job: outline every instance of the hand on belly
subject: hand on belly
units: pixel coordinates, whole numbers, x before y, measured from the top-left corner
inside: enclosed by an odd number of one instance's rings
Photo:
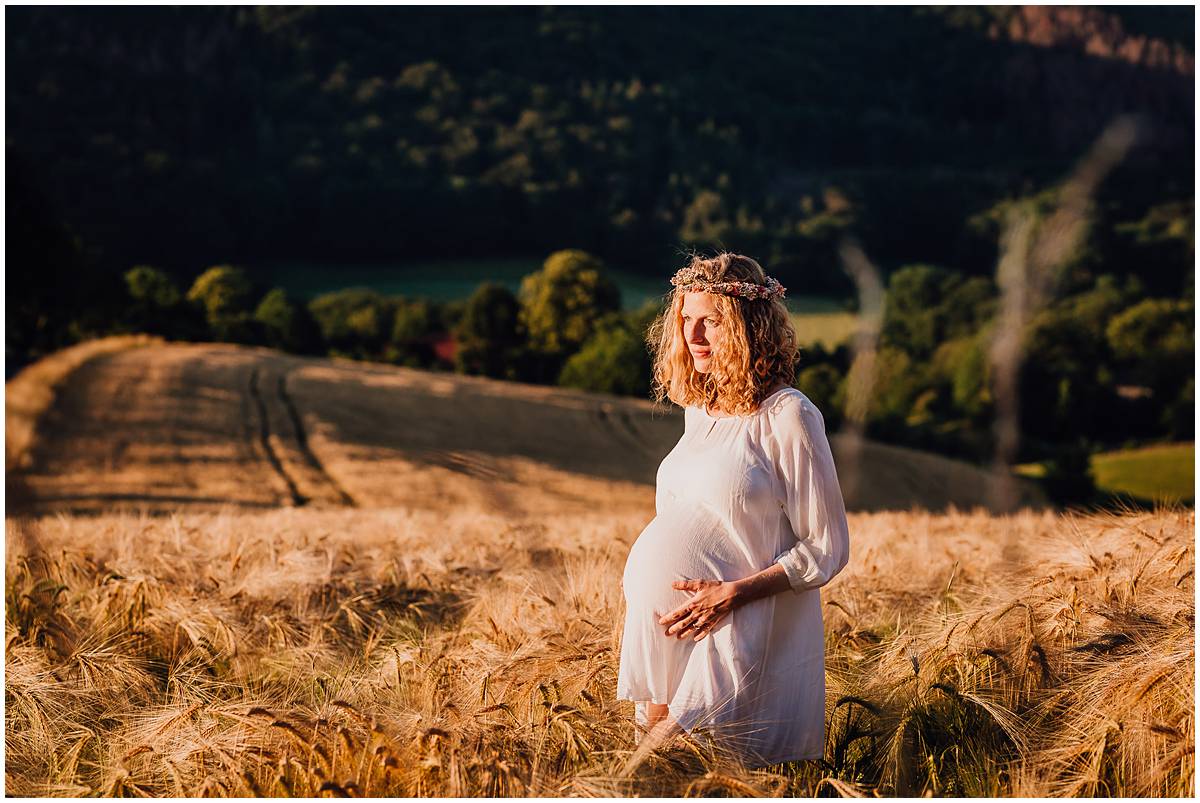
[[[672,587],[676,589],[695,592],[688,601],[658,620],[660,624],[666,627],[665,636],[682,639],[690,636],[695,641],[699,641],[715,629],[722,619],[739,605],[739,598],[735,590],[733,582],[708,579],[693,579],[673,582]]]

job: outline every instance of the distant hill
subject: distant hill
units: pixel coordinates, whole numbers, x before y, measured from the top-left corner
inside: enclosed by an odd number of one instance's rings
[[[94,357],[70,375],[36,428],[24,470],[9,473],[9,505],[37,510],[102,511],[126,506],[158,510],[285,506],[443,509],[464,506],[515,515],[607,510],[652,512],[657,465],[682,433],[682,412],[659,410],[649,401],[381,365],[293,357],[264,349],[207,344],[145,346]],[[971,465],[909,450],[866,443],[859,462],[859,492],[847,497],[849,510],[987,507],[989,474]],[[849,473],[847,443],[837,434],[832,441],[840,472]],[[1040,508],[1045,502],[1035,487],[1021,483],[1026,502]]]
[[[6,11],[6,153],[23,178],[7,187],[10,206],[38,194],[99,263],[121,268],[148,262],[189,276],[212,263],[299,259],[336,263],[536,254],[567,246],[589,249],[630,268],[660,273],[682,243],[728,243],[758,256],[809,293],[848,291],[830,243],[834,234],[853,231],[884,269],[912,260],[943,262],[965,271],[992,272],[994,254],[965,226],[968,218],[1010,195],[1031,192],[1061,179],[1113,115],[1142,114],[1151,132],[1104,187],[1103,214],[1113,221],[1139,221],[1151,205],[1193,198],[1193,11],[1187,7],[1035,9],[869,7],[736,9],[665,7],[370,8],[327,7],[11,8]]]

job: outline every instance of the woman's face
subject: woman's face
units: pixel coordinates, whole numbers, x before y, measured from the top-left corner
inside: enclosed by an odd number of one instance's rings
[[[684,338],[692,357],[695,370],[704,373],[709,372],[714,353],[719,352],[721,342],[726,324],[720,317],[711,294],[703,292],[689,292],[685,294],[681,310]]]

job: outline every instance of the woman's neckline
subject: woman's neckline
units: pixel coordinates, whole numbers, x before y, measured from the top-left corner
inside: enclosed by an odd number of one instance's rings
[[[785,391],[791,389],[796,389],[789,385],[786,385],[766,396],[760,404],[758,409],[754,414],[743,416],[713,416],[708,411],[706,405],[700,405],[700,409],[704,416],[713,420],[738,419],[743,419],[748,418],[762,411],[766,406],[768,400]]]

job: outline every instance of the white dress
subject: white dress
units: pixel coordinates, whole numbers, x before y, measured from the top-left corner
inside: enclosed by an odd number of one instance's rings
[[[823,756],[825,703],[824,638],[819,588],[844,567],[849,557],[849,539],[844,504],[821,412],[804,393],[788,386],[768,396],[754,415],[717,418],[700,407],[685,407],[685,433],[659,466],[656,482],[656,515],[631,546],[622,581],[626,607],[616,698],[636,701],[636,720],[645,725],[649,702],[668,705],[670,717],[688,732],[701,725],[712,729],[726,745],[742,751],[752,766]],[[739,580],[771,566],[774,561],[783,565],[792,590],[755,600],[732,611],[701,641],[666,635],[657,618],[689,600],[694,592],[671,589],[673,580],[692,578]]]

